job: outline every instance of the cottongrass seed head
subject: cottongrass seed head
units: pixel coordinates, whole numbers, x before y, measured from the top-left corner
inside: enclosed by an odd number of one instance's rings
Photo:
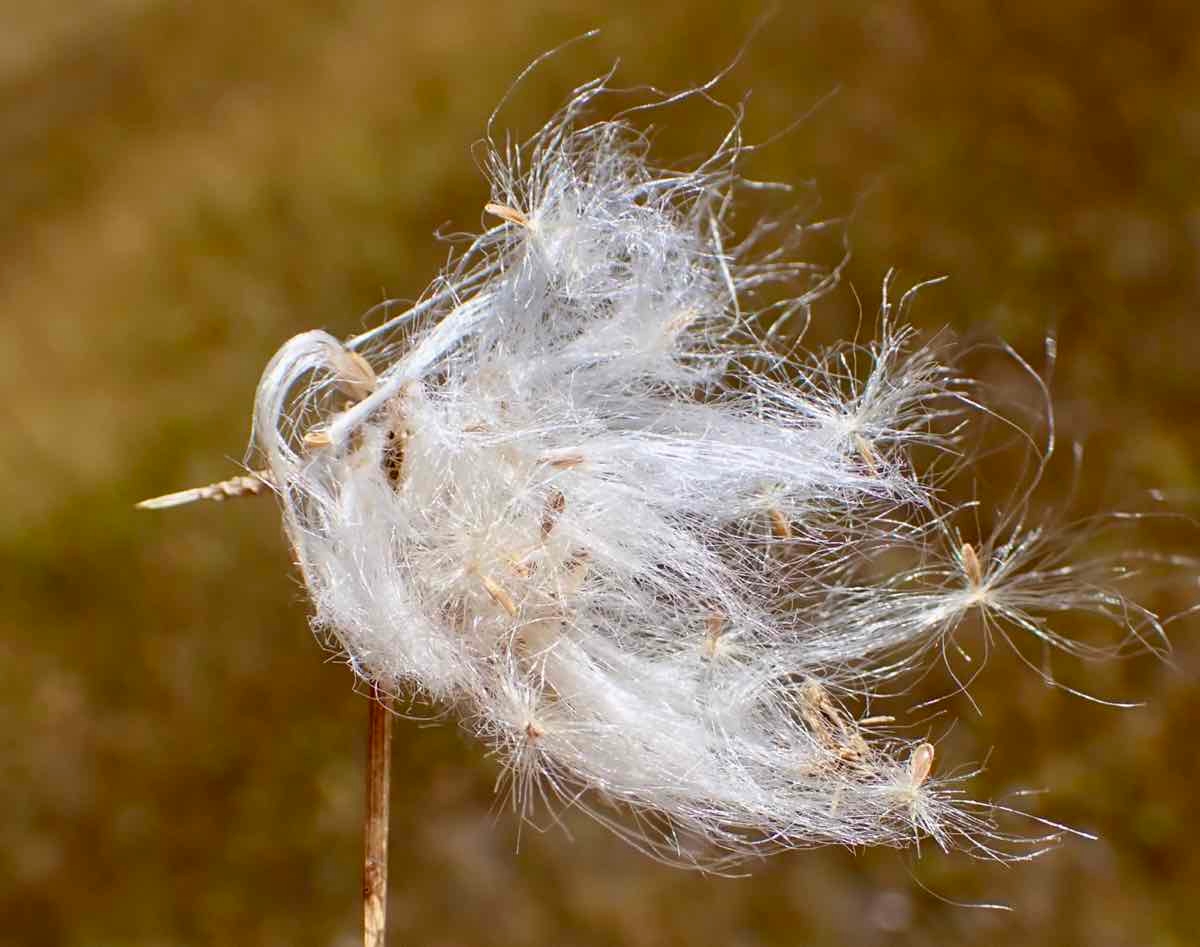
[[[980,615],[991,637],[1028,637],[1071,650],[1081,648],[1049,624],[1069,610],[1112,622],[1121,638],[1163,646],[1162,623],[1112,589],[1110,563],[1071,561],[1051,534],[1026,524],[1022,502],[991,537],[964,542],[940,485],[949,472],[971,468],[966,427],[986,412],[972,386],[901,323],[911,295],[883,305],[875,340],[808,352],[798,343],[812,303],[838,276],[795,261],[796,243],[812,229],[780,218],[734,229],[731,211],[768,187],[742,178],[739,120],[711,156],[690,170],[657,169],[631,116],[593,122],[586,115],[606,83],[583,85],[561,113],[521,146],[485,144],[489,228],[469,242],[416,305],[346,343],[318,330],[291,338],[269,363],[258,388],[254,419],[256,444],[315,608],[315,627],[335,641],[359,676],[385,690],[452,706],[498,758],[513,805],[524,819],[565,804],[579,806],[657,858],[711,868],[772,850],[827,844],[911,846],[923,839],[999,857],[1021,857],[994,819],[999,807],[969,801],[925,737],[903,737],[891,717],[867,715],[873,698],[939,659],[962,621]]]

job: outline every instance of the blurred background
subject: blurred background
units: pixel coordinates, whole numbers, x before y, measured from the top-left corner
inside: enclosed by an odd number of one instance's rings
[[[447,253],[431,232],[478,228],[488,192],[470,153],[493,106],[532,57],[594,26],[604,32],[547,63],[515,93],[499,125],[527,135],[579,84],[621,58],[618,82],[677,88],[705,79],[731,60],[760,11],[754,4],[513,2],[59,0],[37,4],[0,0],[0,393],[9,417],[1,443],[0,566],[6,591],[0,616],[0,945],[357,944],[364,706],[348,670],[323,652],[306,629],[306,606],[270,500],[136,515],[134,501],[236,473],[259,371],[283,339],[314,326],[349,335],[381,298],[418,296]],[[854,330],[857,289],[869,321],[889,266],[902,285],[948,273],[950,281],[922,295],[913,316],[924,329],[1003,337],[1037,363],[1047,331],[1057,331],[1061,358],[1054,385],[1062,434],[1088,447],[1077,505],[1085,510],[1130,503],[1161,487],[1175,508],[1195,514],[1200,484],[1200,12],[1195,3],[814,0],[780,9],[720,90],[728,102],[750,93],[747,135],[762,140],[840,89],[794,132],[752,159],[753,175],[819,183],[825,215],[851,212],[855,258],[844,284],[816,312],[817,338]],[[517,842],[513,817],[494,803],[495,765],[452,724],[395,727],[391,943],[432,945],[895,944],[1180,945],[1197,943],[1200,917],[1197,817],[1200,627],[1180,621],[1169,662],[1146,656],[1068,674],[1103,697],[1149,701],[1143,709],[1110,710],[1049,688],[1001,650],[973,689],[982,717],[961,697],[948,706],[957,727],[940,726],[939,766],[990,759],[972,790],[981,798],[1046,786],[1033,811],[1100,834],[1100,842],[1070,841],[1034,863],[1005,868],[957,854],[821,851],[776,856],[735,880],[660,867],[582,819]],[[722,129],[714,111],[656,116],[666,161],[704,152]],[[1151,589],[1147,603],[1167,613],[1188,607],[1196,592],[1181,582]],[[1187,553],[1188,533],[1146,523],[1138,542]],[[1051,477],[1039,499],[1064,502],[1066,478]],[[959,907],[948,901],[1007,902],[1011,914]]]

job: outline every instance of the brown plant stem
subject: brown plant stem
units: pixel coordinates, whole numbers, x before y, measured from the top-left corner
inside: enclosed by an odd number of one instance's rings
[[[363,881],[364,947],[385,947],[386,929],[390,767],[391,747],[391,699],[381,694],[376,686],[369,703],[366,779],[366,801],[364,823],[364,858]]]

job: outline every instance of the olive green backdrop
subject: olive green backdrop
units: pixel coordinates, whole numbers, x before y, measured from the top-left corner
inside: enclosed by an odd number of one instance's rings
[[[759,11],[752,4],[460,2],[2,1],[0,5],[0,465],[0,945],[354,944],[358,939],[360,785],[365,708],[347,669],[319,649],[269,500],[135,515],[135,500],[234,473],[260,368],[286,336],[317,325],[348,334],[382,297],[418,295],[446,253],[431,231],[476,228],[487,193],[469,151],[493,105],[531,57],[593,26],[603,34],[544,65],[515,95],[500,124],[527,134],[578,84],[621,57],[619,81],[677,87],[706,78],[733,57]],[[818,181],[828,214],[857,209],[848,281],[816,314],[819,337],[854,329],[854,286],[870,319],[886,268],[898,266],[900,283],[949,274],[915,309],[920,326],[1006,339],[1034,359],[1049,328],[1058,331],[1061,360],[1055,386],[1063,434],[1087,442],[1079,506],[1132,503],[1163,486],[1175,507],[1195,514],[1200,476],[1200,5],[1168,2],[814,2],[781,7],[722,90],[731,101],[750,91],[748,135],[762,140],[838,87],[838,95],[751,164],[756,176]],[[1071,679],[1107,696],[1149,700],[1145,709],[1112,711],[1049,689],[1000,651],[973,690],[984,716],[958,698],[938,765],[991,758],[973,791],[984,797],[1047,786],[1033,810],[1101,834],[1012,869],[939,853],[801,851],[751,866],[750,879],[710,878],[657,866],[585,821],[522,838],[493,796],[494,764],[453,725],[397,724],[393,810],[392,943],[432,945],[1186,945],[1200,932],[1197,818],[1200,628],[1177,624],[1172,661],[1141,658],[1075,673]],[[712,144],[720,116],[695,109],[660,116],[662,153],[680,158]],[[1169,525],[1143,528],[1139,542],[1185,552],[1196,535]],[[1181,610],[1198,591],[1177,582],[1153,593],[1155,607]],[[955,907],[941,899],[1009,902],[1012,914]],[[1067,485],[1052,477],[1042,499],[1061,502]]]

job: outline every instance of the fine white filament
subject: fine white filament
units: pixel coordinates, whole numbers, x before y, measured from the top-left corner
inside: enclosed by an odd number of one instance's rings
[[[970,464],[960,433],[978,409],[969,386],[901,324],[906,304],[884,305],[875,341],[811,352],[777,345],[808,319],[808,304],[837,278],[793,260],[804,226],[774,219],[734,228],[731,211],[764,186],[740,178],[738,124],[713,155],[691,170],[659,170],[648,159],[647,139],[624,119],[587,123],[584,112],[605,84],[591,83],[525,145],[487,150],[493,225],[469,244],[414,308],[345,343],[317,330],[287,341],[265,371],[256,396],[255,439],[315,608],[315,627],[332,637],[364,680],[451,706],[500,759],[521,815],[541,798],[582,806],[644,849],[668,861],[709,866],[771,850],[823,844],[908,846],[925,837],[998,855],[1012,839],[994,825],[995,808],[961,799],[957,780],[938,776],[932,744],[899,735],[891,718],[865,715],[881,686],[922,667],[969,614],[998,634],[1024,634],[1078,653],[1084,647],[1053,630],[1047,617],[1075,610],[1113,623],[1126,638],[1160,638],[1160,622],[1096,580],[1100,566],[1073,562],[1018,513],[971,546],[953,528],[932,469]]]

